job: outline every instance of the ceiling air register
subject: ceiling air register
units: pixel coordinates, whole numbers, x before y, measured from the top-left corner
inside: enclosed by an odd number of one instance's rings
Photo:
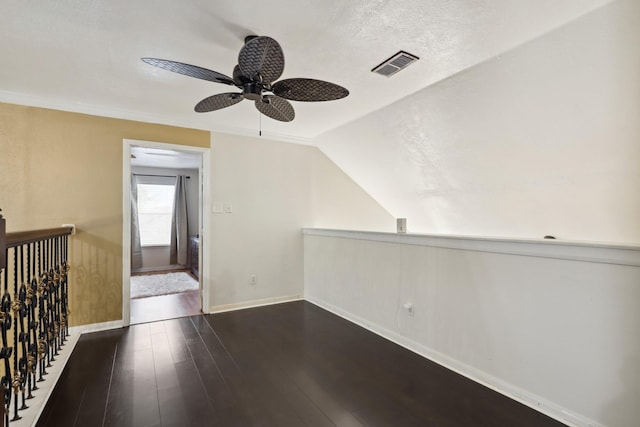
[[[390,77],[419,59],[420,58],[404,51],[400,51],[395,54],[371,70],[372,72],[388,77]]]

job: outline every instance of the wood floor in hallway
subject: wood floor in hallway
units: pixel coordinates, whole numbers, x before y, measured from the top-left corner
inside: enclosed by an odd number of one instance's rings
[[[154,296],[143,298],[130,299],[130,324],[138,324],[201,314],[200,305],[200,292],[195,290],[166,295]]]
[[[554,427],[562,424],[415,354],[308,302],[295,302],[209,315],[203,315],[137,325],[122,329],[88,334],[81,337],[37,425],[42,426],[117,426],[121,427],[170,426],[285,426],[333,426],[408,427],[417,426],[458,427],[463,426]]]

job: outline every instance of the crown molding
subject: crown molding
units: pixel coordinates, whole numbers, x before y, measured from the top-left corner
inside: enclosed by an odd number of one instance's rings
[[[45,97],[0,90],[0,102],[40,108],[44,108],[76,113],[156,124],[173,126],[234,135],[256,137],[283,142],[305,145],[314,145],[311,138],[279,133],[264,131],[259,136],[256,131],[230,126],[204,123],[200,120],[187,120],[166,116],[144,113],[128,110],[104,107],[95,105],[79,103],[55,101]]]

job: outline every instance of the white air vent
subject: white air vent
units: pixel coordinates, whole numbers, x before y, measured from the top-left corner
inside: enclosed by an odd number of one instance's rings
[[[408,53],[403,51],[400,51],[371,70],[373,72],[388,77],[407,67],[408,66],[419,59],[417,56]]]

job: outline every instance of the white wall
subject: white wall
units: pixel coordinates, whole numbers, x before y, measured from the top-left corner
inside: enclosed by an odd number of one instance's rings
[[[310,165],[307,166],[311,175],[310,191],[313,219],[305,226],[312,227],[377,231],[395,231],[395,219],[367,193],[320,151],[314,148],[308,152]]]
[[[134,272],[141,272],[160,271],[172,268],[170,261],[170,246],[144,246],[141,248],[142,258],[142,265],[138,268],[134,269]]]
[[[211,148],[211,182],[213,207],[230,204],[232,213],[210,213],[212,226],[210,263],[211,267],[211,291],[210,304],[213,311],[273,299],[301,297],[303,293],[303,258],[301,229],[306,226],[356,227],[361,229],[390,231],[394,226],[394,220],[388,213],[314,147],[271,141],[266,139],[213,133]],[[249,281],[252,274],[257,275],[257,285],[252,286]]]
[[[640,119],[640,24],[640,3],[636,0],[617,0],[537,39],[446,79],[376,112],[320,136],[315,140],[321,149],[394,216],[407,218],[410,232],[537,238],[549,234],[565,239],[610,242],[640,243]],[[400,73],[382,84],[404,76]]]
[[[403,235],[307,230],[304,240],[305,297],[424,355],[566,421],[584,426],[634,427],[640,419],[640,340],[640,247],[616,248],[584,246],[552,242],[497,241]],[[406,302],[414,303],[415,313],[412,318],[401,306]]]

